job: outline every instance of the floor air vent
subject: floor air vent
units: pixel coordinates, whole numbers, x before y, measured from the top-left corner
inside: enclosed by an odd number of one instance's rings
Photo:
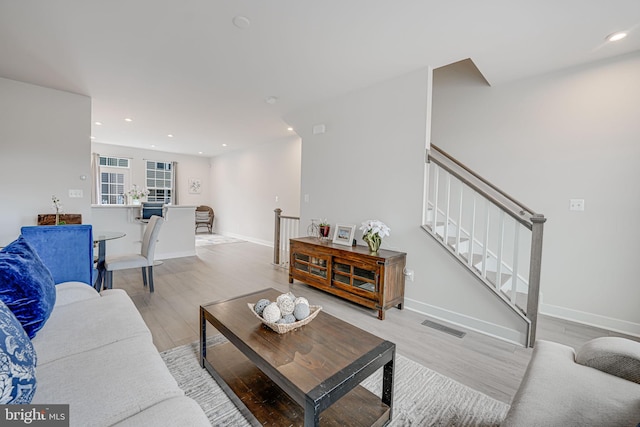
[[[466,334],[466,333],[440,324],[429,320],[422,321],[422,325],[441,331],[454,336],[458,338],[463,338]]]

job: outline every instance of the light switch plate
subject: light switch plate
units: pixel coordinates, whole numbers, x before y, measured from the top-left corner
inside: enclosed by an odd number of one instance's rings
[[[81,189],[69,189],[69,198],[83,198],[83,190]]]
[[[584,211],[585,209],[585,203],[584,199],[570,199],[570,205],[569,207],[570,211]]]
[[[326,128],[325,124],[316,124],[318,125],[314,125],[312,129],[312,132],[314,135],[323,134],[326,132]]]

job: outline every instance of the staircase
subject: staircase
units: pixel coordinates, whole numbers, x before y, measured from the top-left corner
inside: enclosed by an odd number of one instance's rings
[[[433,144],[427,153],[428,173],[423,229],[439,243],[507,306],[518,315],[527,328],[526,346],[531,347],[535,341],[539,295],[543,226],[546,219],[542,214],[538,214],[499,189]]]

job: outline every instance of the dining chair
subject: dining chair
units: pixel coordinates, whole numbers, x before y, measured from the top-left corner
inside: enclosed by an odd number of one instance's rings
[[[141,207],[141,214],[140,218],[142,222],[148,222],[153,215],[164,217],[164,202],[142,202]]]
[[[155,250],[161,227],[164,221],[162,217],[154,215],[150,218],[143,235],[141,251],[139,254],[131,254],[112,256],[107,256],[105,260],[106,280],[106,288],[112,288],[113,278],[113,271],[140,267],[142,269],[143,283],[144,287],[147,287],[147,271],[149,278],[148,284],[150,292],[154,292],[153,269]]]
[[[199,227],[207,227],[209,233],[212,233],[212,228],[214,217],[214,212],[212,208],[205,205],[201,205],[196,208],[195,215],[195,229],[196,233]]]

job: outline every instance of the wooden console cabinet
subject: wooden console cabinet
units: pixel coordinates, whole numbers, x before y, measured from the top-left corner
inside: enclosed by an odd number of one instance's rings
[[[290,239],[290,252],[289,283],[293,283],[294,279],[366,307],[378,310],[378,319],[384,320],[386,309],[395,306],[401,310],[404,302],[404,269],[406,262],[406,253],[380,249],[377,254],[371,254],[367,246],[354,246],[350,247],[321,241],[314,237]]]

